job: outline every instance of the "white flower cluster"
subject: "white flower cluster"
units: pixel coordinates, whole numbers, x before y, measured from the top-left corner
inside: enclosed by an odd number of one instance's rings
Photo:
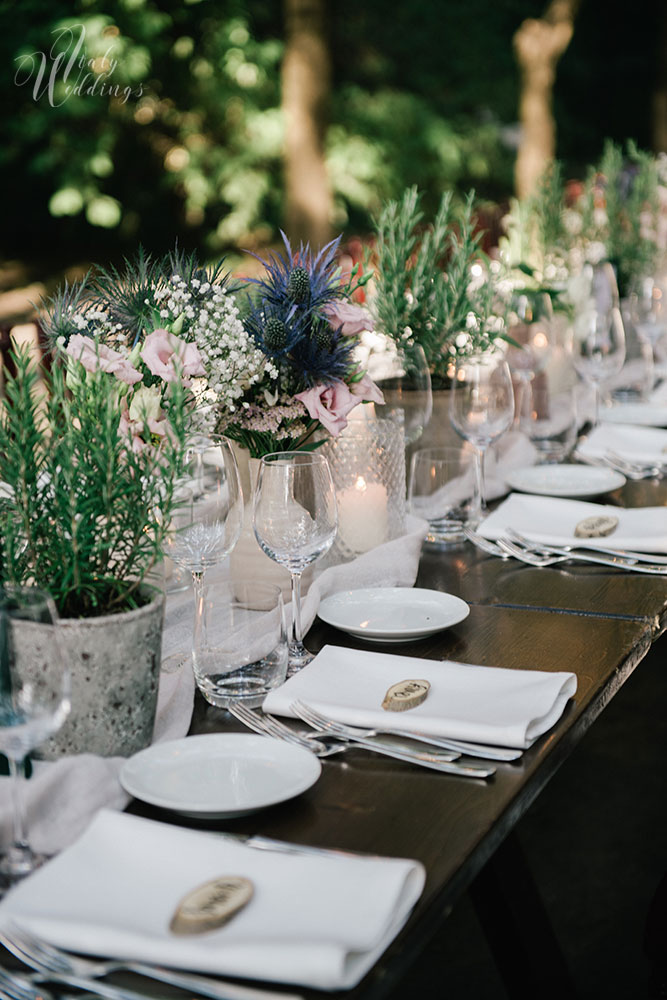
[[[190,332],[198,348],[207,373],[205,378],[192,387],[200,406],[213,408],[219,416],[236,413],[241,398],[251,387],[266,379],[273,381],[278,377],[277,369],[256,346],[239,319],[238,310],[233,297],[221,286],[216,285],[211,287],[202,286],[200,291],[208,294],[197,315]]]
[[[120,332],[123,326],[119,323],[113,325],[108,315],[105,311],[95,308],[91,308],[82,313],[71,312],[72,323],[82,334],[98,338],[102,341],[109,342],[122,338]]]

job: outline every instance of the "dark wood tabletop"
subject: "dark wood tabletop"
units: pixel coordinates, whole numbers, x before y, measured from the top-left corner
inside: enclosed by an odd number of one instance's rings
[[[321,779],[308,791],[292,801],[235,821],[191,825],[247,833],[259,833],[296,843],[418,859],[428,872],[425,890],[404,930],[358,987],[337,995],[354,1000],[378,1000],[396,989],[457,900],[495,854],[529,806],[647,652],[664,627],[667,602],[667,579],[572,563],[546,570],[488,556],[466,544],[452,551],[423,551],[417,585],[457,594],[471,604],[470,616],[458,625],[427,639],[392,648],[392,653],[518,669],[571,670],[578,676],[578,689],[560,721],[515,763],[499,765],[495,777],[485,782],[435,773],[359,750],[324,761]],[[667,504],[667,485],[659,480],[630,484],[614,494],[611,502],[626,506]],[[359,641],[317,620],[305,641],[314,653],[325,644],[387,649]],[[197,733],[241,728],[197,697],[191,732]],[[190,823],[135,803],[133,811],[173,822]],[[299,990],[308,996],[320,996],[317,991]]]

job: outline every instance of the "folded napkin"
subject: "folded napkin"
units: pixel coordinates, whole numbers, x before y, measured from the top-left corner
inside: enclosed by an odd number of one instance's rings
[[[418,861],[342,855],[283,853],[259,850],[208,832],[193,831],[103,809],[76,843],[17,887],[0,904],[0,925],[12,920],[57,945],[80,952],[153,962],[183,969],[300,984],[322,989],[341,989],[353,987],[373,965],[404,924],[421,893],[426,875]],[[169,931],[169,922],[181,899],[197,886],[222,875],[248,877],[254,884],[254,896],[225,926],[202,934],[178,936]]]
[[[654,461],[667,462],[667,430],[657,428],[618,423],[606,423],[602,422],[584,439],[577,445],[577,455],[584,459],[603,459],[610,450],[631,462],[650,462]]]
[[[631,401],[629,402],[620,402],[604,410],[603,421],[607,424],[625,424],[634,426],[657,427],[667,427],[667,406],[643,401]]]
[[[629,509],[581,501],[513,493],[495,509],[478,527],[479,534],[488,539],[495,540],[506,535],[508,527],[516,530],[532,540],[555,545],[570,545],[575,543],[579,547],[595,547],[601,544],[618,550],[631,549],[652,553],[667,553],[667,507],[642,507]],[[603,538],[575,538],[575,529],[578,523],[588,517],[607,515],[617,518],[619,523],[613,533]]]
[[[478,666],[447,661],[442,662],[326,645],[314,660],[266,698],[262,707],[267,712],[292,716],[291,705],[297,698],[335,720],[346,724],[373,727],[384,725],[431,735],[517,748],[527,748],[559,719],[566,703],[576,690],[575,674]],[[380,707],[389,686],[406,679],[426,679],[431,685],[426,701],[405,712],[388,712]]]

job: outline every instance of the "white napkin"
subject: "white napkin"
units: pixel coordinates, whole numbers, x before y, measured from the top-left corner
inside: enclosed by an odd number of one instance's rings
[[[627,549],[658,553],[667,553],[667,507],[643,507],[627,509],[614,506],[567,499],[528,495],[516,493],[509,496],[479,525],[478,531],[483,537],[494,540],[507,535],[507,529],[511,528],[536,541],[556,545],[575,544],[579,547],[595,547],[599,544],[621,550]],[[578,523],[588,517],[607,515],[617,518],[619,523],[613,533],[603,538],[575,538],[575,529]]]
[[[0,903],[0,924],[15,921],[57,945],[80,952],[153,962],[203,972],[294,983],[330,990],[353,987],[373,965],[404,924],[424,885],[424,869],[418,862],[402,859],[283,853],[255,849],[214,834],[189,830],[104,810],[98,814],[84,835],[71,847],[16,888]],[[175,936],[169,930],[169,922],[182,896],[206,881],[221,875],[239,875],[253,880],[254,894],[248,905],[221,928],[192,936]]]
[[[603,459],[609,450],[630,461],[649,462],[655,461],[667,462],[667,430],[653,427],[637,426],[629,424],[602,422],[577,446],[577,455],[584,459]]]
[[[517,748],[527,748],[559,719],[566,703],[576,690],[575,674],[486,667],[447,661],[443,662],[325,645],[314,660],[266,698],[262,707],[267,712],[292,716],[291,705],[297,698],[339,722],[369,727],[386,725],[431,735]],[[380,707],[390,685],[408,679],[426,679],[431,686],[426,700],[414,708],[400,713],[387,712]]]

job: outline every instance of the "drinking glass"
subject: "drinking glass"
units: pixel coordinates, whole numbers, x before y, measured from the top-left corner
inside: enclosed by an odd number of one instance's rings
[[[563,462],[570,454],[576,441],[577,433],[577,412],[575,387],[570,384],[557,384],[544,373],[534,380],[528,387],[528,403],[520,417],[519,428],[531,441],[537,451],[539,463],[554,463]]]
[[[303,645],[302,636],[300,598],[300,584],[302,571],[329,550],[335,538],[337,529],[337,511],[335,491],[328,462],[324,456],[306,452],[284,452],[270,454],[262,458],[253,503],[253,528],[259,545],[267,555],[290,571],[292,587],[292,625],[289,646],[288,677],[299,670],[313,658]]]
[[[193,664],[196,683],[203,696],[211,704],[225,709],[238,700],[251,707],[260,706],[268,692],[285,681],[288,658],[288,644],[281,588],[275,585],[235,579],[231,582],[205,585],[203,593],[201,613],[196,616],[193,649]]]
[[[57,631],[58,615],[50,595],[37,588],[7,586],[0,594],[0,751],[7,756],[12,792],[13,820],[13,841],[0,862],[0,883],[4,891],[38,867],[47,858],[34,852],[29,845],[20,779],[26,755],[56,733],[63,724],[70,710],[70,678],[68,666],[61,655]]]
[[[165,539],[165,553],[180,567],[191,572],[196,604],[200,601],[205,570],[225,559],[239,539],[243,521],[243,504],[239,472],[234,454],[228,440],[221,436],[197,436],[188,450],[186,475],[176,492],[178,502],[172,518],[172,528]]]
[[[519,346],[510,345],[505,355],[512,374],[516,379],[517,384],[515,406],[517,424],[530,405],[530,384],[536,375],[544,371],[551,353],[551,326],[553,315],[551,298],[547,293],[523,291],[515,293],[510,304],[508,334]]]
[[[599,423],[601,386],[605,381],[614,377],[621,371],[625,360],[625,335],[614,274],[609,264],[595,267],[590,275],[590,295],[580,308],[573,322],[572,360],[577,373],[592,387],[594,395],[594,427]]]
[[[465,446],[459,447],[436,447],[417,450],[412,456],[408,492],[409,507],[413,514],[428,521],[429,526],[425,541],[432,548],[452,548],[462,545],[465,540],[464,527],[469,521],[474,489],[473,452]]]
[[[511,427],[514,416],[514,394],[509,366],[500,352],[488,352],[478,355],[462,356],[457,359],[450,395],[449,406],[450,421],[458,434],[474,446],[474,494],[470,520],[472,525],[476,523],[487,513],[484,474],[484,456],[489,445],[500,437]]]
[[[375,408],[375,416],[380,419],[400,419],[403,423],[406,446],[418,440],[431,417],[433,406],[430,370],[422,347],[418,344],[399,346],[388,338],[383,338],[382,349],[370,354],[367,364],[367,372],[381,390],[384,397],[384,404]]]
[[[667,334],[667,273],[654,276],[644,276],[637,279],[632,283],[629,300],[629,306],[630,316],[638,336],[650,349],[654,364],[656,360],[656,347]]]

